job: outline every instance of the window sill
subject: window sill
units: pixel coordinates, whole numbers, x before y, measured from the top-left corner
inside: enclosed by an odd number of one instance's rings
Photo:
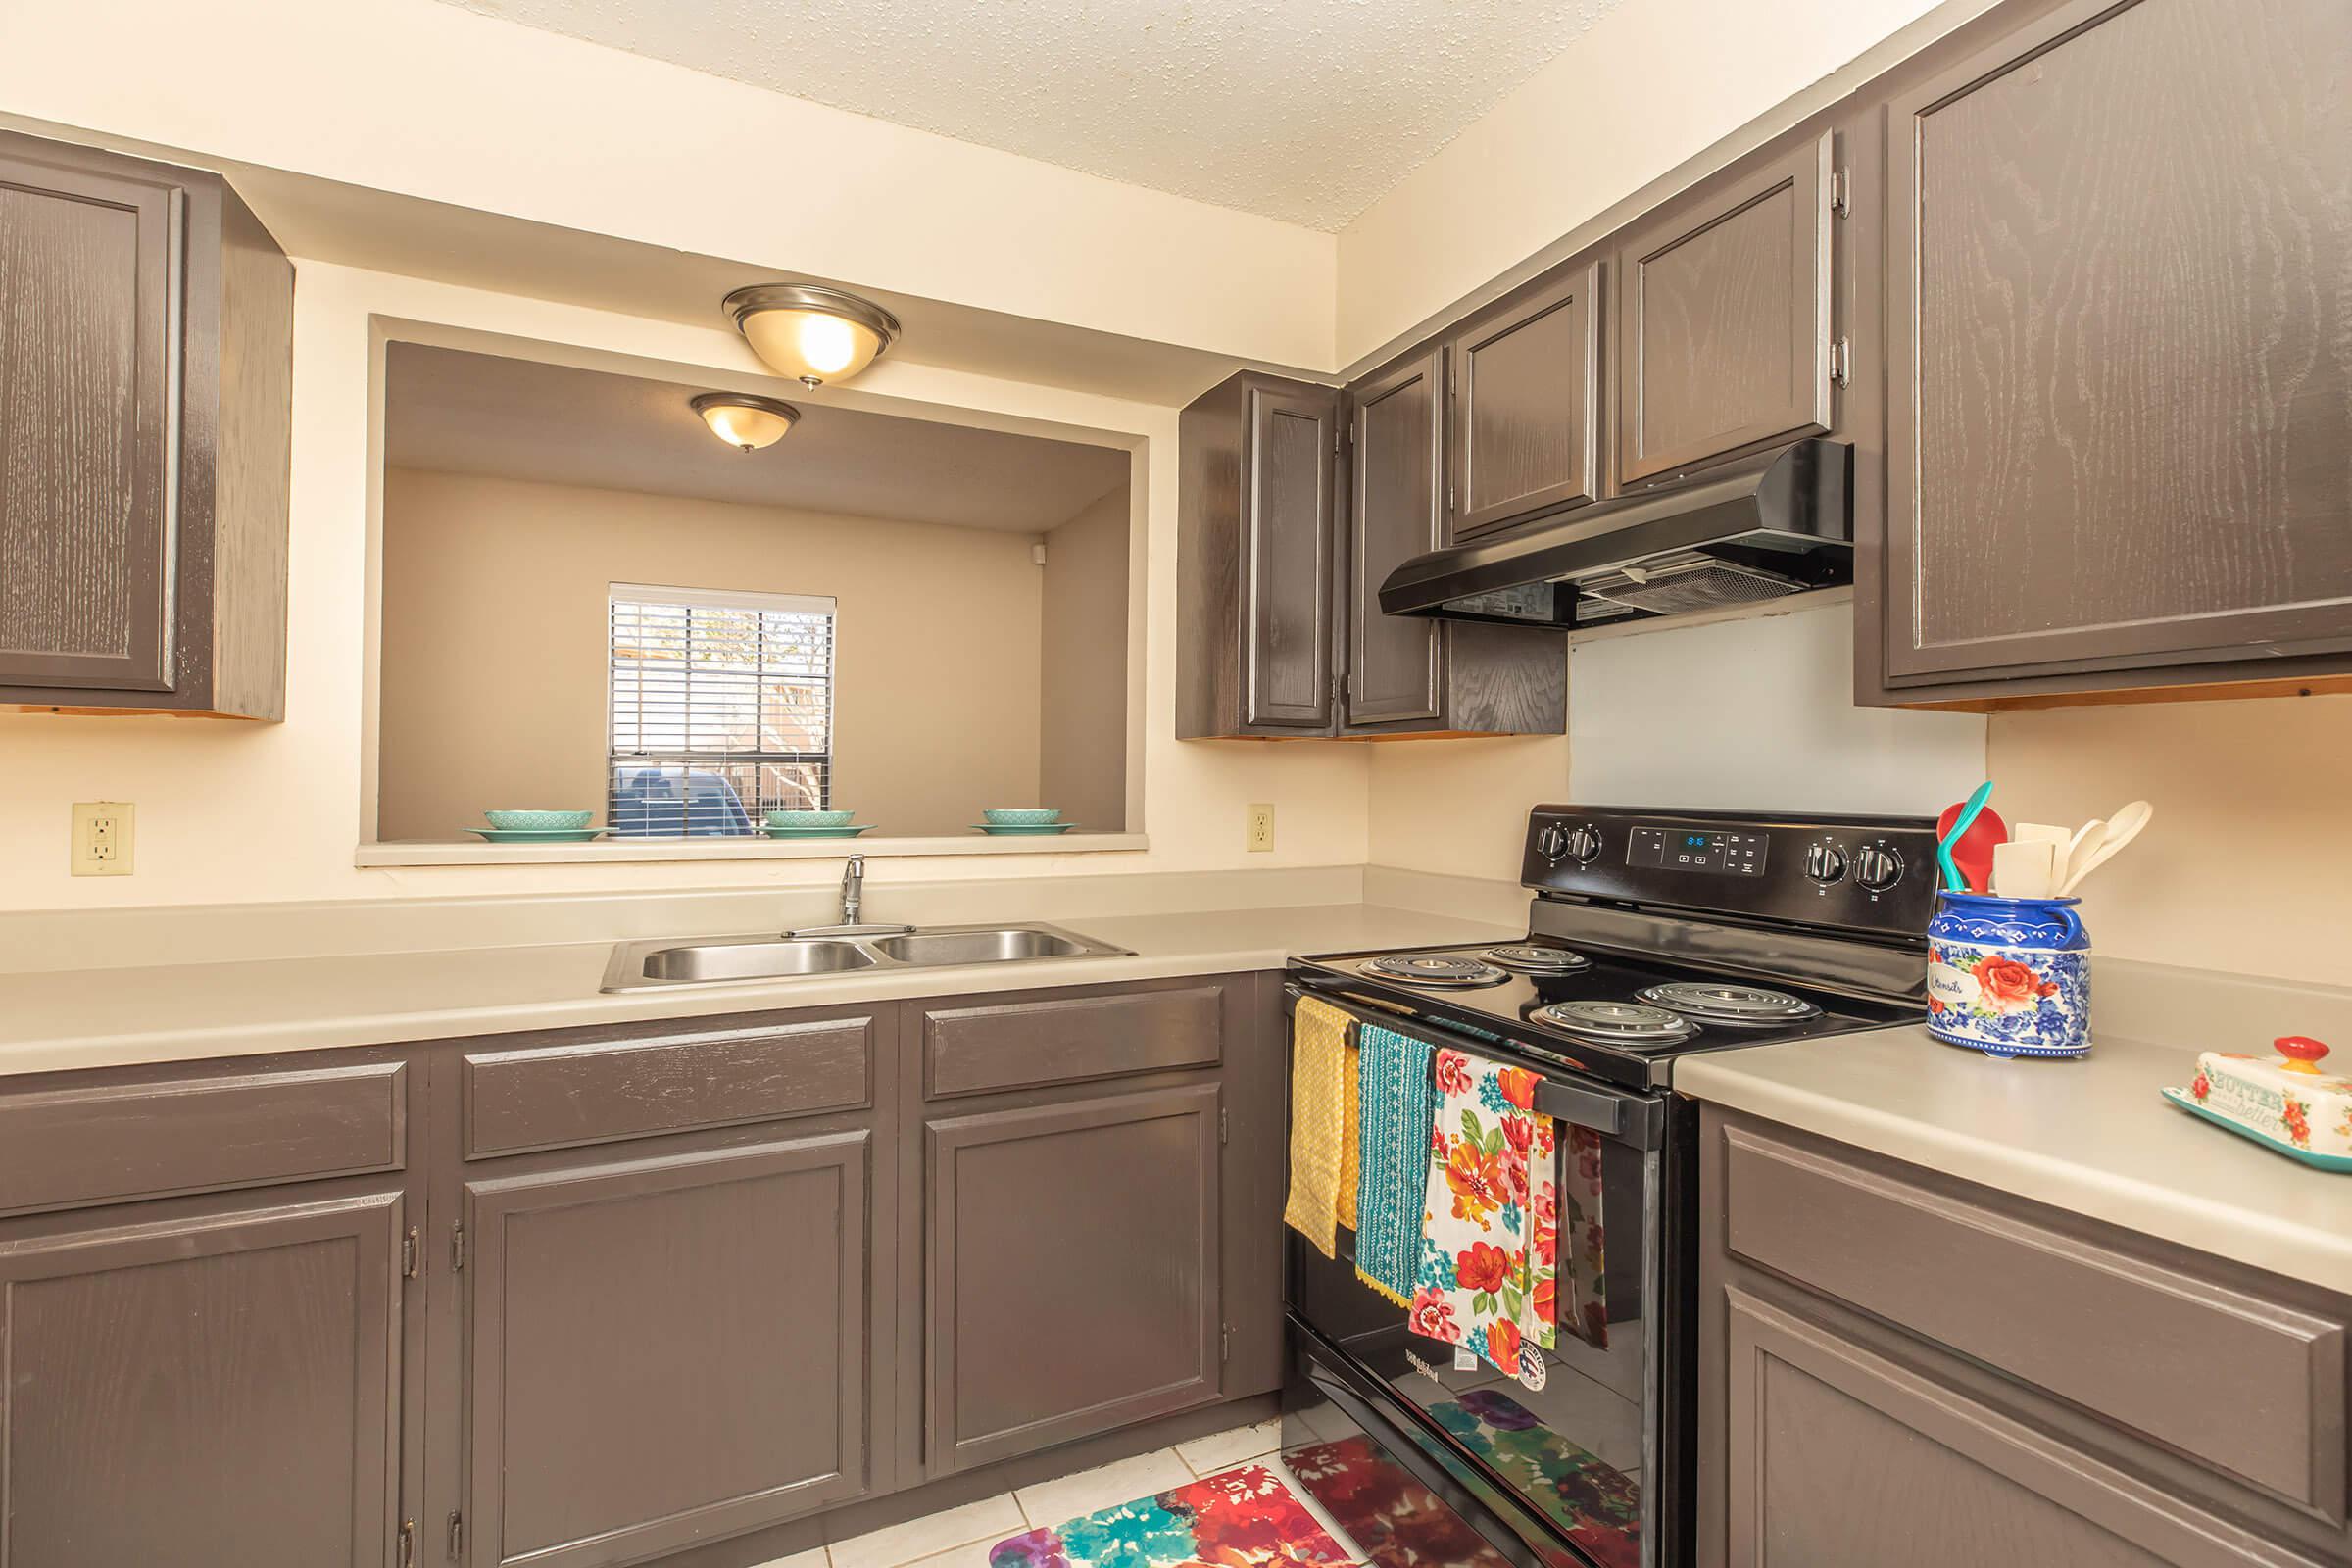
[[[1144,851],[1150,843],[1142,833],[1077,832],[1065,835],[999,837],[985,835],[780,841],[726,838],[649,840],[601,840],[562,845],[503,845],[484,842],[398,841],[359,844],[353,863],[361,867],[528,865],[630,862],[840,859],[853,854],[873,858],[931,856],[1024,855]]]

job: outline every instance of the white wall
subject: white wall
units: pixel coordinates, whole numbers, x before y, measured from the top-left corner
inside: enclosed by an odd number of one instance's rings
[[[1578,644],[1568,653],[1568,737],[1373,747],[1369,811],[1371,860],[1413,869],[1517,879],[1527,810],[1542,802],[1931,815],[1984,778],[1986,724],[1983,716],[1857,708],[1851,702],[1851,607],[1839,602],[1786,613],[1620,633]]]
[[[0,714],[0,902],[18,910],[260,901],[821,884],[839,874],[829,861],[761,861],[713,865],[354,868],[362,811],[370,613],[371,357],[375,317],[577,347],[574,362],[626,373],[747,389],[771,387],[737,335],[303,261],[296,287],[287,721],[268,726],[182,719]],[[877,881],[1360,863],[1365,854],[1365,760],[1358,748],[1182,745],[1173,738],[1176,410],[886,361],[850,387],[808,399],[909,415],[943,407],[1008,429],[1139,443],[1146,495],[1145,704],[1142,751],[1149,851],[1020,858],[919,858],[875,864]],[[139,805],[136,875],[72,879],[66,865],[71,802],[122,799]],[[1283,830],[1274,854],[1247,856],[1243,839],[1245,806],[1275,801]]]
[[[1851,606],[1838,603],[1793,612],[1648,630],[1578,644],[1570,653],[1570,796],[1578,801],[1711,808],[1932,815],[1984,778],[1986,720],[1981,715],[1855,707],[1852,700]]]

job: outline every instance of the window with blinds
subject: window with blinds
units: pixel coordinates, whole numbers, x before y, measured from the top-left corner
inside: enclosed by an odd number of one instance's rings
[[[747,836],[759,833],[765,810],[829,807],[833,712],[835,602],[832,598],[613,583],[610,593],[610,825],[620,837]]]

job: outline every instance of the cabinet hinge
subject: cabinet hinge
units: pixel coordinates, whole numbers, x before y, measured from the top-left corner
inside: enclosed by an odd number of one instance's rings
[[[1229,1323],[1220,1323],[1220,1336],[1219,1358],[1221,1363],[1230,1361],[1231,1327]]]
[[[1220,1107],[1218,1118],[1219,1145],[1229,1144],[1230,1138],[1229,1110]]]
[[[462,1222],[453,1223],[452,1242],[452,1271],[462,1271],[466,1265],[466,1232]]]
[[[1834,384],[1841,388],[1850,385],[1851,368],[1851,353],[1850,338],[1840,335],[1830,344],[1830,377]]]
[[[416,1526],[414,1521],[404,1521],[399,1530],[397,1540],[397,1562],[400,1568],[414,1568],[416,1560]]]
[[[1851,177],[1849,170],[1841,168],[1833,171],[1830,176],[1828,200],[1831,213],[1838,218],[1850,217],[1851,195]]]
[[[1456,496],[1455,487],[1450,481],[1447,486],[1446,499],[1446,508],[1449,514],[1456,510]]]
[[[407,1279],[415,1279],[420,1277],[421,1263],[418,1227],[412,1226],[407,1229],[402,1246],[402,1276]]]
[[[447,1555],[454,1560],[464,1560],[465,1528],[462,1512],[453,1511],[449,1516],[447,1534]]]

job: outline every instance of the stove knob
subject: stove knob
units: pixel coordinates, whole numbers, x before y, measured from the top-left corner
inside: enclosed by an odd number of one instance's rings
[[[1905,866],[1898,853],[1883,846],[1871,846],[1860,850],[1854,858],[1855,880],[1868,892],[1881,893],[1890,890],[1901,880]]]
[[[1590,865],[1598,856],[1602,846],[1600,835],[1592,825],[1579,825],[1567,834],[1565,844],[1566,855],[1580,865]]]
[[[1568,833],[1558,823],[1550,823],[1540,829],[1535,841],[1537,850],[1547,861],[1555,863],[1566,854],[1568,845]]]
[[[1812,879],[1824,885],[1833,884],[1844,878],[1848,863],[1846,854],[1837,846],[1818,842],[1807,850],[1804,872]]]

